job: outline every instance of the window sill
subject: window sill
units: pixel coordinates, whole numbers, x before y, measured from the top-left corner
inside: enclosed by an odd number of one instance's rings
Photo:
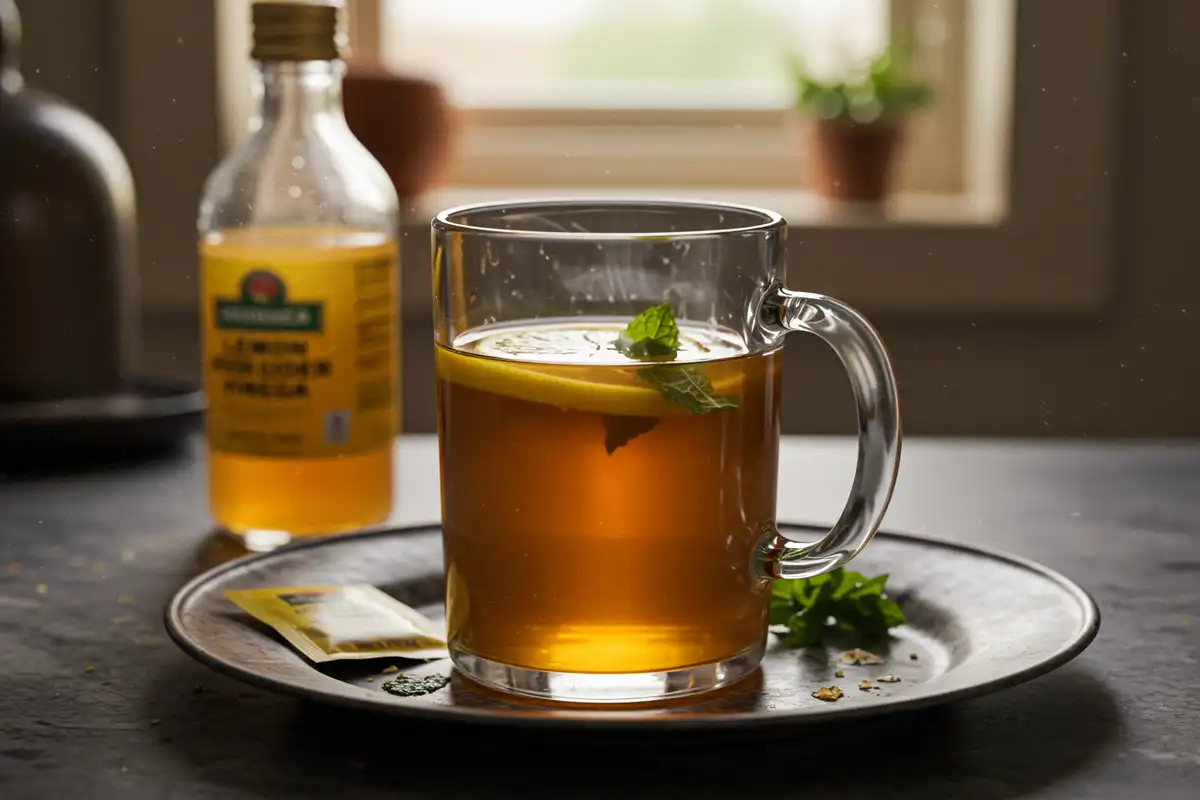
[[[455,187],[436,190],[409,208],[404,216],[404,307],[406,315],[430,315],[427,226],[431,217],[443,208],[507,198],[518,198],[642,196],[715,199],[773,209],[788,219],[790,229],[788,282],[793,288],[837,296],[873,316],[894,318],[1043,316],[1055,319],[1084,318],[1099,314],[1108,301],[1110,278],[1107,226],[1092,224],[1104,206],[1084,204],[1052,216],[1008,213],[1001,202],[986,196],[901,194],[881,208],[828,204],[809,191],[742,188],[596,190],[591,188]]]
[[[625,190],[454,187],[436,190],[405,210],[401,227],[403,311],[408,324],[431,318],[428,221],[443,208],[507,198],[590,197],[666,197],[718,200],[773,209],[787,218],[790,227],[788,282],[793,288],[829,294],[851,303],[874,317],[915,318],[1043,316],[1054,319],[1078,319],[1099,316],[1108,302],[1111,280],[1111,248],[1108,226],[1089,222],[1104,214],[1103,204],[1057,210],[1055,215],[1009,214],[999,201],[979,196],[919,194],[900,195],[882,207],[828,204],[808,191],[737,188],[724,188],[705,191],[638,188]],[[194,320],[196,299],[190,293],[184,298],[147,298],[148,313],[155,316],[182,314]]]
[[[887,228],[921,226],[954,227],[988,227],[1000,224],[1006,214],[1001,200],[981,195],[918,193],[901,194],[882,205],[828,203],[812,191],[768,188],[723,187],[710,189],[682,188],[543,187],[451,187],[435,190],[407,209],[406,219],[420,225],[442,210],[457,206],[509,198],[527,199],[609,197],[704,199],[769,209],[782,215],[792,228]]]

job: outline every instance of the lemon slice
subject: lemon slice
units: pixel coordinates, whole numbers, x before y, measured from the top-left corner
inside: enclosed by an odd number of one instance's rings
[[[638,380],[635,369],[591,366],[568,367],[518,362],[468,355],[438,347],[435,352],[438,377],[461,386],[561,408],[609,415],[658,417],[673,414],[691,414],[688,409],[671,402],[658,391]],[[740,394],[741,375],[734,375],[714,381],[714,390],[721,395]],[[605,380],[592,380],[564,375],[564,370]]]

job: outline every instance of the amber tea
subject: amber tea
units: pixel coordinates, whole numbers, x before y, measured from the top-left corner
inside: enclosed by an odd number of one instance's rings
[[[750,569],[753,550],[775,513],[780,381],[779,350],[750,354],[737,333],[679,322],[677,351],[672,360],[634,360],[618,346],[628,319],[576,319],[473,330],[436,350],[450,647],[504,665],[551,672],[646,673],[712,663],[761,648],[765,637],[769,586]]]
[[[458,673],[494,689],[561,702],[624,703],[673,698],[726,686],[755,672],[765,651],[771,579],[811,578],[847,563],[870,542],[887,508],[899,463],[900,412],[891,362],[879,335],[861,314],[835,298],[786,288],[786,221],[773,211],[703,200],[587,199],[501,200],[445,210],[433,219],[433,283],[449,652]],[[845,508],[829,532],[815,541],[792,541],[775,528],[782,343],[790,332],[814,334],[834,349],[846,369],[859,417],[858,462]]]

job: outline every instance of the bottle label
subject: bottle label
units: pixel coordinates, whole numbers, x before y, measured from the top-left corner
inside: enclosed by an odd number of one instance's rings
[[[261,456],[326,457],[364,452],[390,444],[398,425],[398,338],[396,330],[398,269],[394,245],[348,252],[345,259],[331,258],[327,250],[310,263],[293,260],[275,264],[228,256],[209,250],[203,259],[204,379],[208,398],[207,425],[209,445],[215,451]]]

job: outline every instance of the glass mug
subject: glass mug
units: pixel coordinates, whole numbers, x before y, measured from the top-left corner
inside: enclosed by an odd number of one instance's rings
[[[889,502],[900,459],[900,414],[894,375],[883,342],[862,315],[835,299],[784,289],[786,222],[774,212],[726,204],[639,200],[495,202],[443,211],[433,221],[436,364],[449,649],[456,668],[481,684],[517,693],[570,702],[638,702],[715,689],[754,672],[766,651],[770,579],[809,577],[843,565],[871,541]],[[783,339],[791,330],[817,334],[837,352],[849,374],[859,413],[859,457],[851,495],[836,526],[820,541],[801,543],[784,538],[775,527]]]

